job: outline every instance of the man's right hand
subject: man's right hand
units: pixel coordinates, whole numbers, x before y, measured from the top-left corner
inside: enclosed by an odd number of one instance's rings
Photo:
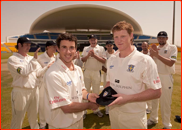
[[[88,55],[88,57],[92,55],[93,51],[94,50],[90,50],[88,53],[87,57]]]
[[[37,59],[38,57],[38,52],[41,48],[40,47],[35,51],[34,56],[34,58]]]
[[[96,103],[96,99],[99,98],[99,95],[98,95],[94,93],[89,93],[88,98],[89,101],[92,102]]]

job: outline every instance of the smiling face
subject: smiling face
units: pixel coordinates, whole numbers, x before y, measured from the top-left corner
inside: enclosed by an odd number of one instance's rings
[[[142,47],[143,52],[144,51],[148,51],[148,43],[147,42],[143,42],[141,47]]]
[[[106,47],[108,51],[112,51],[114,46],[113,44],[108,44],[104,47]]]
[[[159,43],[161,46],[165,45],[167,40],[168,40],[168,37],[157,37],[157,39]]]
[[[55,53],[56,51],[56,46],[47,46],[47,52],[51,54]]]
[[[29,51],[31,47],[31,43],[22,43],[24,44],[18,43],[18,51],[20,51],[25,54],[27,54]]]
[[[63,62],[65,65],[71,64],[72,62],[72,60],[76,52],[75,42],[73,41],[65,40],[61,40],[60,45],[60,47],[58,49],[60,57],[60,58]]]
[[[114,37],[114,41],[116,45],[117,46],[119,51],[122,52],[120,51],[124,51],[131,47],[131,40],[133,37],[133,33],[132,33],[129,35],[127,31],[128,30],[123,30],[117,31],[118,30],[114,31],[113,35]]]
[[[95,47],[97,44],[97,39],[95,38],[91,38],[90,40],[89,38],[89,42],[91,46],[91,47]]]

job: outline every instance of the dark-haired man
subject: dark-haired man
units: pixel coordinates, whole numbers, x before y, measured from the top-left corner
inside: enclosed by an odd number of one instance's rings
[[[77,38],[74,36],[70,34],[66,33],[59,35],[56,42],[57,42],[57,49],[59,52],[59,58],[47,71],[44,78],[45,86],[45,102],[44,104],[45,108],[44,110],[46,122],[48,123],[50,129],[83,129],[83,111],[87,109],[91,109],[94,110],[98,108],[98,104],[94,103],[99,96],[93,93],[89,93],[86,91],[83,79],[83,74],[81,68],[76,65],[74,65],[72,61],[74,56],[76,52],[77,44]],[[82,103],[82,99],[86,99],[90,101],[92,102]]]
[[[104,46],[108,49],[106,51],[106,55],[107,61],[111,55],[114,55],[115,51],[113,48],[114,46],[113,42],[109,40],[109,41],[106,42],[106,46]],[[106,76],[107,72],[106,63],[102,66],[102,70],[104,71],[103,76],[103,85],[105,88],[106,82]],[[105,106],[105,114],[108,115],[109,113],[109,107],[107,106]]]
[[[172,74],[176,73],[175,72],[175,63],[177,60],[177,47],[168,43],[167,44],[168,37],[167,33],[164,31],[160,31],[157,36],[157,39],[159,43],[159,44],[158,48],[154,43],[150,49],[150,54],[153,58],[155,62],[157,65],[158,70],[160,79],[161,79],[162,89],[162,94],[160,98],[160,105],[162,121],[163,124],[165,129],[171,129],[172,125],[170,121],[171,111],[172,96],[173,86],[173,79]],[[159,105],[158,100],[153,100],[152,103],[152,112],[150,115],[150,117],[147,122],[148,125],[152,125],[158,123],[158,111]]]
[[[47,41],[45,46],[46,50],[45,48],[46,51],[42,54],[38,56],[38,61],[42,67],[43,68],[47,66],[49,66],[48,69],[54,62],[56,57],[54,53],[56,52],[56,43],[53,41]],[[43,82],[43,77],[42,75],[39,79],[38,77],[39,85],[39,117],[40,129],[45,129],[46,127],[46,123],[44,115],[44,88],[45,90]]]
[[[34,54],[34,57],[27,54],[29,51],[31,47],[31,43],[32,43],[28,38],[24,37],[19,37],[21,38],[18,38],[16,47],[18,51],[17,53],[13,53],[13,55],[9,57],[8,62],[8,68],[13,78],[12,86],[13,88],[11,95],[12,109],[12,116],[11,129],[21,129],[22,127],[23,120],[26,112],[27,112],[27,114],[31,129],[39,129],[37,115],[38,111],[38,107],[39,95],[38,85],[36,81],[37,77],[43,76],[42,75],[47,68],[45,67],[44,69],[40,69],[41,67],[37,60],[38,54],[37,54],[40,49],[39,47]]]

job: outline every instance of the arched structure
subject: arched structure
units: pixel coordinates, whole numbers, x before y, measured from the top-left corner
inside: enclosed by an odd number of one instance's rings
[[[33,23],[30,28],[30,29],[29,33],[33,34],[34,33],[41,33],[45,30],[49,31],[50,32],[59,32],[57,33],[69,31],[76,32],[88,32],[93,31],[106,32],[110,31],[113,25],[118,22],[124,20],[132,24],[134,28],[134,34],[142,35],[143,33],[141,28],[139,24],[131,17],[123,12],[120,11],[109,7],[97,5],[84,4],[81,4],[77,5],[72,5],[60,7],[47,12],[37,18]]]

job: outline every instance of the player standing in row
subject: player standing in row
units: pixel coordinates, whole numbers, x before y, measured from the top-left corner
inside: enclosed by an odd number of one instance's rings
[[[141,48],[142,46],[142,51],[141,51],[143,54],[150,55],[149,49],[149,45],[148,42],[143,42]],[[152,101],[148,100],[150,101],[147,101],[146,109],[146,113],[149,114],[151,112],[152,106]],[[158,100],[160,99],[155,99]]]
[[[39,55],[37,61],[38,59],[38,61],[42,67],[43,68],[48,65],[49,65],[49,68],[55,61],[55,59],[56,57],[54,53],[56,52],[56,43],[53,41],[47,41],[45,46],[46,50],[43,54]],[[39,117],[40,129],[45,129],[46,127],[46,123],[44,115],[44,92],[45,94],[44,89],[45,89],[43,83],[43,76],[42,76],[38,79],[39,85]]]
[[[93,93],[89,93],[86,91],[83,79],[83,74],[81,68],[76,65],[74,65],[72,61],[77,49],[77,38],[71,34],[65,33],[64,34],[60,34],[57,39],[57,45],[59,53],[59,58],[47,71],[44,78],[45,86],[45,101],[44,105],[45,107],[44,112],[46,121],[49,125],[49,129],[83,129],[83,111],[87,109],[97,110],[98,106],[96,103],[94,103],[99,96]],[[82,103],[82,99],[86,99],[92,102]]]
[[[106,55],[104,47],[98,45],[97,43],[97,39],[96,35],[91,35],[90,34],[89,39],[90,46],[86,47],[84,47],[82,54],[82,61],[85,62],[84,67],[85,71],[84,72],[84,80],[85,86],[88,92],[90,91],[91,85],[92,87],[92,92],[98,94],[100,93],[101,74],[102,65],[105,64],[106,60]],[[94,110],[94,114],[97,114],[98,117],[103,117],[103,112],[102,114],[98,108],[95,112]],[[85,112],[84,119],[86,116],[86,110]]]
[[[146,103],[147,100],[155,99],[160,97],[161,93],[161,85],[160,80],[158,74],[157,67],[155,63],[151,57],[143,54],[137,51],[136,49],[131,43],[133,36],[134,29],[133,29],[132,25],[124,21],[122,21],[115,24],[112,29],[113,36],[114,42],[118,48],[119,52],[116,56],[114,55],[110,57],[107,63],[107,80],[106,87],[110,86],[119,94],[111,95],[118,98],[109,105],[109,115],[112,129],[147,129]],[[148,89],[146,90],[145,85]]]
[[[28,119],[31,129],[39,129],[37,116],[38,112],[39,91],[37,82],[37,77],[41,77],[45,71],[46,71],[48,66],[44,67],[43,70],[37,60],[39,48],[35,51],[34,56],[34,57],[27,54],[29,51],[31,47],[31,43],[32,43],[28,38],[24,37],[19,37],[21,38],[18,38],[16,47],[18,51],[17,53],[13,53],[13,55],[9,57],[8,62],[8,68],[13,78],[12,86],[13,88],[11,95],[12,109],[12,116],[11,129],[21,129],[25,114],[27,113]]]
[[[168,37],[167,33],[164,31],[158,32],[157,39],[159,43],[159,44],[158,48],[154,43],[152,46],[150,50],[150,54],[153,58],[157,66],[162,85],[162,94],[160,98],[160,106],[161,112],[162,122],[164,126],[164,129],[171,129],[172,125],[170,121],[171,113],[172,94],[173,88],[173,79],[172,74],[176,73],[175,72],[175,63],[177,60],[177,47],[174,45],[169,45],[171,44],[167,43]],[[155,102],[156,103],[152,103],[152,112],[150,115],[150,117],[147,122],[149,124],[147,125],[152,125],[158,123],[158,111],[159,105],[158,100],[154,100]]]
[[[114,45],[112,41],[107,41],[106,44],[105,48],[106,47],[107,48],[106,53],[106,57],[108,61],[109,57],[115,53],[115,50],[113,49]],[[103,85],[105,88],[106,82],[106,78],[107,70],[107,66],[106,68],[107,60],[106,62],[102,67],[103,72],[104,70],[103,77]],[[109,108],[107,105],[105,108],[105,114],[107,114],[108,116],[109,112]]]

